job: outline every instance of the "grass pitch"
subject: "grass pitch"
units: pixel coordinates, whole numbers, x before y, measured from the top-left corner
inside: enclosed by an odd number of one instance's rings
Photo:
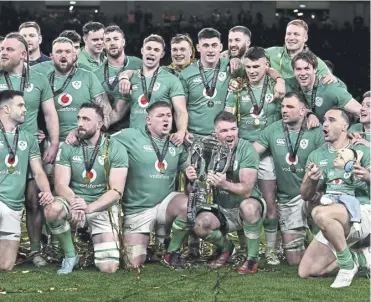
[[[7,294],[0,295],[0,301],[136,301],[234,301],[327,301],[337,302],[344,301],[365,302],[370,300],[370,280],[366,279],[364,273],[357,276],[350,287],[344,289],[336,290],[329,287],[335,277],[320,278],[307,280],[302,280],[297,277],[297,268],[281,264],[277,270],[272,272],[259,271],[256,275],[242,276],[237,274],[231,266],[217,271],[211,271],[203,266],[190,268],[183,271],[175,271],[158,264],[149,264],[142,268],[138,280],[136,271],[125,271],[121,270],[113,274],[103,274],[92,268],[74,271],[71,275],[61,276],[56,275],[57,265],[50,265],[46,268],[35,268],[30,265],[22,264],[9,273],[0,273],[0,288]]]

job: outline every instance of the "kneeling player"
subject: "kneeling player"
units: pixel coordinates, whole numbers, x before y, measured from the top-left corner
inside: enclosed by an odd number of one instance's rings
[[[183,264],[180,257],[179,249],[188,231],[186,219],[187,195],[175,191],[175,180],[178,170],[186,168],[188,155],[185,151],[183,145],[177,146],[170,142],[170,132],[172,125],[172,105],[164,101],[159,101],[151,104],[147,109],[146,126],[142,128],[135,128],[123,129],[112,137],[125,146],[128,152],[129,164],[128,176],[124,194],[123,203],[125,212],[124,235],[125,253],[129,262],[135,266],[143,264],[146,259],[146,252],[150,237],[150,233],[156,229],[156,235],[163,241],[166,233],[166,229],[172,222],[172,237],[164,259],[165,263],[176,269],[183,269]]]
[[[226,239],[225,235],[243,228],[247,241],[247,259],[243,265],[236,271],[241,274],[249,274],[257,272],[259,251],[260,237],[262,229],[262,224],[266,211],[266,205],[255,185],[259,166],[259,156],[251,144],[247,141],[238,137],[237,119],[233,114],[226,112],[222,112],[217,115],[214,122],[216,135],[219,142],[228,144],[229,148],[233,150],[233,155],[230,169],[225,174],[209,171],[207,177],[207,181],[216,188],[214,196],[214,205],[207,207],[199,206],[199,213],[196,218],[194,230],[197,235],[206,241],[212,243],[217,246],[220,252],[216,259],[208,265],[210,268],[215,269],[225,265],[228,260],[233,253],[234,247],[232,243]],[[194,180],[197,176],[194,167],[187,167],[186,172],[187,176],[190,180]]]
[[[82,227],[87,224],[90,230],[94,247],[95,265],[102,272],[114,272],[119,268],[118,214],[119,216],[118,203],[124,189],[127,172],[128,160],[125,148],[101,132],[103,124],[103,109],[94,103],[84,103],[81,107],[77,117],[78,121],[78,133],[80,141],[80,146],[63,144],[58,154],[55,170],[55,190],[58,196],[53,203],[45,207],[44,211],[46,219],[52,233],[58,236],[60,245],[64,252],[65,256],[58,274],[67,274],[72,272],[73,268],[77,266],[79,258],[73,246],[69,221]]]

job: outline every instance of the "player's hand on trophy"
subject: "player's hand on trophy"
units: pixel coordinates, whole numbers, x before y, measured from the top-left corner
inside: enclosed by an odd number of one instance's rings
[[[192,181],[196,179],[197,179],[197,174],[196,169],[192,166],[188,166],[185,171],[185,173],[187,177],[190,181]]]
[[[219,172],[215,173],[212,171],[208,171],[207,178],[207,182],[215,187],[219,188],[223,188],[225,187],[226,179],[226,175],[224,172],[223,174]]]

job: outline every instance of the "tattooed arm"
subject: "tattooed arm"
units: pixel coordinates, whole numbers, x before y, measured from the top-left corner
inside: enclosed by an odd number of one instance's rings
[[[98,95],[94,97],[93,96],[92,102],[102,107],[104,115],[104,125],[106,128],[107,130],[110,125],[110,117],[112,109],[112,108],[108,99],[108,97],[106,93],[102,93]]]

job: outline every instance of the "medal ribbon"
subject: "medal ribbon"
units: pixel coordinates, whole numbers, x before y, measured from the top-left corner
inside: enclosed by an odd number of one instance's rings
[[[319,82],[319,81],[318,77],[316,77],[314,85],[312,90],[311,97],[311,108],[313,113],[315,113],[316,109],[315,100],[316,102],[316,95]],[[299,85],[301,92],[304,94],[303,90],[301,89],[300,85]]]
[[[26,84],[26,69],[27,68],[23,67],[21,80],[20,89],[21,92],[25,92],[24,91]],[[5,71],[4,74],[5,80],[7,84],[9,90],[14,90],[12,83],[10,79],[9,73]]]
[[[170,140],[170,136],[168,136],[166,140],[161,153],[151,134],[149,130],[146,125],[146,132],[150,139],[152,146],[153,147],[156,154],[156,156],[160,164],[162,164],[163,161],[166,156],[168,149]]]
[[[15,159],[18,143],[19,133],[19,129],[17,126],[15,133],[13,143],[13,147],[11,147],[8,140],[6,136],[6,132],[3,124],[0,120],[0,129],[4,136],[4,139],[7,146],[9,155],[9,159],[13,162],[13,160]]]
[[[143,74],[143,69],[140,70],[141,81],[142,85],[143,92],[146,97],[149,103],[152,95],[152,93],[155,82],[156,81],[160,66],[155,70],[150,83],[149,89],[147,90],[146,80],[144,75]]]
[[[267,91],[268,83],[268,76],[265,76],[265,78],[264,82],[260,99],[259,105],[258,105],[255,97],[253,91],[252,93],[251,85],[248,90],[248,94],[251,100],[252,105],[253,103],[253,108],[254,108],[253,112],[255,115],[259,115],[263,108],[265,103],[265,96]]]
[[[85,165],[86,176],[89,177],[88,174],[91,170],[94,164],[96,157],[98,154],[100,147],[100,146],[102,139],[102,134],[100,134],[99,138],[96,145],[94,146],[94,150],[89,160],[88,153],[88,146],[85,141],[81,141],[82,146],[83,150],[84,163]]]
[[[116,86],[118,82],[118,78],[120,73],[123,71],[124,71],[128,61],[128,59],[125,55],[124,64],[120,70],[117,73],[112,83],[113,84],[110,84],[109,79],[109,72],[108,59],[106,62],[104,68],[104,80],[111,91],[113,91]]]
[[[219,59],[217,66],[215,68],[214,73],[212,78],[211,87],[209,85],[207,81],[204,69],[202,65],[201,61],[199,61],[199,70],[203,84],[206,90],[206,94],[210,97],[212,97],[214,94],[216,86],[217,79],[220,69],[220,67],[221,63]]]
[[[71,82],[72,78],[75,74],[77,70],[78,69],[74,66],[70,72],[62,86],[62,87],[57,90],[54,90],[54,89],[55,71],[53,71],[50,77],[49,81],[53,94],[54,97],[59,94],[63,92],[69,84]]]
[[[283,123],[285,138],[287,147],[290,154],[290,157],[294,160],[295,160],[298,150],[301,138],[304,133],[304,132],[306,129],[306,124],[307,120],[305,119],[304,119],[301,125],[298,136],[296,140],[294,149],[292,149],[292,144],[289,136],[289,132],[286,124]]]

